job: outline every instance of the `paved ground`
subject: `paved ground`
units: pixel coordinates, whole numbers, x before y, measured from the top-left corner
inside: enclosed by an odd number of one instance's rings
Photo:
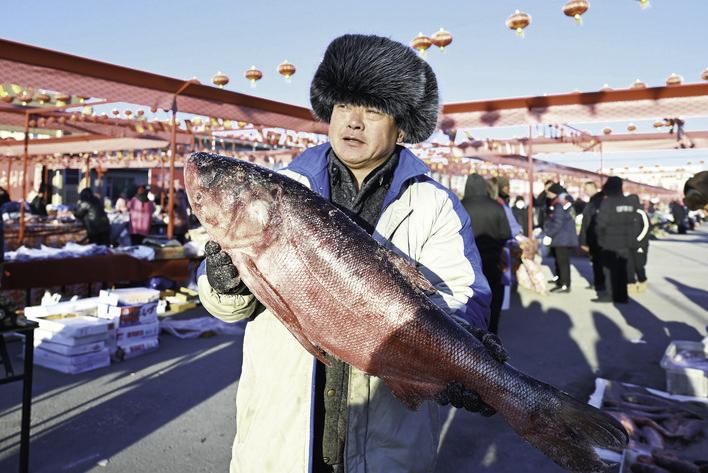
[[[234,402],[240,367],[240,337],[217,336],[209,339],[179,340],[163,334],[159,352],[75,377],[36,367],[35,376],[31,458],[31,472],[227,472],[235,415]],[[663,389],[664,375],[657,362],[671,339],[698,340],[704,336],[708,322],[706,279],[708,267],[708,226],[699,232],[651,243],[649,258],[650,291],[625,306],[592,303],[593,292],[585,289],[590,268],[586,259],[573,259],[573,293],[541,297],[522,290],[512,301],[512,309],[503,314],[500,331],[515,366],[532,375],[553,383],[581,399],[587,399],[597,375]],[[465,472],[553,472],[562,471],[534,449],[523,443],[498,417],[486,419],[468,413],[452,411],[445,426],[438,473]],[[0,473],[17,470],[20,385],[0,386]],[[19,347],[13,343],[10,350],[16,353]]]

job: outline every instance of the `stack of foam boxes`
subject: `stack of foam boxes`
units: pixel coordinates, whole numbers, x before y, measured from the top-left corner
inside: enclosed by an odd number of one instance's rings
[[[136,357],[157,349],[159,345],[158,336],[160,330],[157,314],[157,307],[160,295],[159,291],[148,288],[129,288],[129,289],[103,290],[99,293],[97,313],[98,318],[108,322],[108,346],[111,358],[115,361],[120,361]]]
[[[39,327],[34,333],[34,363],[38,365],[66,373],[74,374],[88,371],[110,365],[108,345],[108,330],[110,324],[106,321],[95,317],[98,302],[96,298],[78,300],[47,306],[26,307],[25,312],[26,317],[39,323]]]

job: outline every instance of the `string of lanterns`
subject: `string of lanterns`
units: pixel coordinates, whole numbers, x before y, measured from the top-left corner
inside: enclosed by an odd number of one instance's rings
[[[437,46],[443,54],[446,47],[452,43],[453,38],[451,34],[443,28],[441,28],[435,33],[429,37],[421,32],[410,42],[410,46],[418,52],[420,56],[425,57],[426,52],[432,45]]]

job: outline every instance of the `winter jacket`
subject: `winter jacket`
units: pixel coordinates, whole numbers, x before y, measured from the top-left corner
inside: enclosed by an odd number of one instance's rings
[[[149,235],[152,221],[152,215],[155,208],[153,203],[149,201],[145,202],[140,201],[137,197],[133,197],[128,204],[128,209],[130,220],[129,230],[130,234]]]
[[[584,246],[588,246],[591,252],[594,253],[600,250],[600,248],[597,237],[597,216],[601,204],[605,196],[603,192],[600,191],[593,195],[589,200],[582,213],[582,221],[579,238],[580,245]]]
[[[308,473],[311,467],[312,410],[315,360],[295,339],[277,318],[266,309],[246,324],[243,351],[243,366],[237,396],[237,434],[234,442],[231,473]],[[483,275],[468,216],[454,194],[425,175],[428,168],[407,149],[403,148],[373,236],[380,243],[412,261],[440,291],[430,298],[452,316],[480,327],[486,327],[489,313],[490,289]],[[349,409],[345,453],[346,473],[427,473],[435,469],[443,410],[433,401],[424,402],[418,411],[408,410],[377,377],[370,376],[352,367],[349,375],[348,398]],[[284,174],[306,185],[327,199],[330,193],[327,160],[330,144],[324,144],[308,150],[294,160]],[[199,298],[210,313],[226,321],[236,321],[252,316],[258,304],[253,296],[219,295],[209,286],[202,263],[198,273]]]
[[[465,188],[465,193],[462,203],[470,218],[477,247],[483,259],[501,259],[501,251],[505,243],[512,236],[506,213],[502,205],[488,195],[486,182],[482,176],[474,174],[468,176]]]
[[[551,238],[551,247],[578,247],[578,238],[576,231],[574,219],[570,212],[570,208],[572,207],[572,203],[568,203],[562,204],[563,198],[555,198],[550,207],[544,223],[544,232],[547,237]]]
[[[601,203],[597,217],[597,229],[598,243],[603,250],[618,251],[623,251],[633,247],[632,241],[636,239],[635,232],[635,221],[636,209],[631,200],[627,197],[621,195],[608,195]]]
[[[79,201],[76,209],[73,213],[76,218],[81,221],[86,229],[89,236],[101,235],[110,233],[110,223],[103,207],[100,201],[97,200],[92,202],[88,201]]]
[[[511,208],[511,210],[514,217],[522,229],[522,234],[528,237],[528,207],[519,208],[515,206]]]

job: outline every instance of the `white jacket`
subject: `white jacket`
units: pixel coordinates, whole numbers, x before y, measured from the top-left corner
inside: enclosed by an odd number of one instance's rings
[[[246,325],[243,350],[243,364],[237,397],[237,432],[233,447],[231,473],[306,473],[310,472],[313,393],[315,360],[295,339],[273,314],[265,309]],[[413,262],[439,291],[432,299],[449,314],[476,326],[487,328],[491,292],[483,274],[468,215],[454,194],[425,175],[428,168],[407,149],[401,147],[399,161],[374,234],[378,241]],[[349,410],[344,469],[349,473],[429,473],[435,469],[441,422],[439,405],[425,401],[418,411],[411,411],[395,398],[383,382],[352,367],[349,382],[348,396]],[[304,151],[284,173],[329,199],[329,179],[327,173],[328,143]],[[237,321],[252,316],[258,303],[253,296],[221,296],[209,286],[202,264],[198,280],[200,298],[209,312],[225,321]]]

